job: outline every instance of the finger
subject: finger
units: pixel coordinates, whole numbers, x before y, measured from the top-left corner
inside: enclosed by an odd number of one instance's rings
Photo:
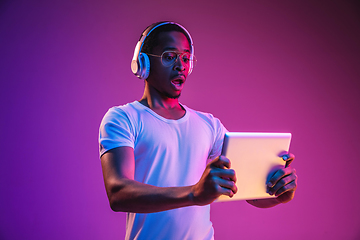
[[[278,191],[286,186],[287,190],[289,190],[287,185],[288,185],[293,182],[295,182],[296,185],[296,181],[297,177],[296,174],[291,174],[281,179],[272,187],[267,189],[267,192],[271,195],[275,194],[273,193],[278,193]],[[280,192],[282,192],[281,190]]]
[[[280,157],[285,161],[286,161],[285,167],[286,167],[290,166],[291,162],[295,159],[295,155],[291,153],[283,153],[285,154],[281,154]]]
[[[216,190],[219,195],[226,195],[230,197],[232,197],[236,194],[237,190],[237,188],[233,181],[228,181],[228,183],[222,182],[227,180],[219,179],[219,182],[221,182],[217,185]]]
[[[210,174],[226,180],[229,180],[235,182],[237,181],[236,176],[236,174],[234,170],[232,169],[228,169],[214,168],[210,170]]]
[[[218,185],[223,188],[229,189],[235,194],[237,191],[237,187],[234,181],[227,180],[225,179],[219,178],[215,180]]]
[[[230,168],[231,166],[230,160],[224,156],[220,155],[222,156],[220,156],[216,158],[212,161],[211,160],[210,165],[218,168]]]
[[[225,195],[230,197],[231,198],[235,195],[234,191],[233,191],[230,189],[219,186],[218,187],[218,193],[221,195]]]
[[[283,186],[277,191],[275,192],[275,196],[278,196],[284,194],[286,192],[292,191],[294,192],[296,190],[297,186],[297,184],[295,180]]]
[[[287,176],[293,173],[296,173],[296,171],[295,169],[291,167],[286,167],[288,168],[282,168],[276,171],[273,175],[269,180],[267,184],[267,186],[271,188],[280,180],[286,176]]]

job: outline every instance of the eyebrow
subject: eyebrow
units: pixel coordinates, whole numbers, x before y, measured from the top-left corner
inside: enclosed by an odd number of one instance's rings
[[[164,51],[173,50],[177,50],[177,48],[171,47],[167,47],[162,50]],[[190,50],[189,49],[185,49],[184,52],[189,52],[190,54]]]

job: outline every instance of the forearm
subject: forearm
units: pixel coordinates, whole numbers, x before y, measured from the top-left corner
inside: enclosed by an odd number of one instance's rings
[[[248,203],[256,207],[261,208],[270,208],[275,206],[279,204],[280,202],[275,198],[269,198],[265,199],[259,199],[251,200],[247,200]]]
[[[158,187],[142,183],[129,179],[121,179],[111,186],[107,186],[107,192],[110,204],[113,211],[131,212],[142,213],[158,212],[172,209],[194,205],[192,199],[191,186],[185,187]]]
[[[133,149],[129,147],[120,147],[108,151],[101,158],[105,186],[106,190],[112,210],[117,211],[143,213],[157,212],[162,211],[195,205],[205,205],[209,204],[223,194],[231,197],[236,193],[237,189],[235,184],[236,180],[235,173],[230,167],[230,163],[228,159],[224,157],[218,157],[207,165],[200,180],[194,186],[176,187],[159,187],[146,184],[134,180],[135,164]]]

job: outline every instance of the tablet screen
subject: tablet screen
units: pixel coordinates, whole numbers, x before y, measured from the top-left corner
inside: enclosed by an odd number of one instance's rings
[[[236,186],[237,184],[238,192],[231,198],[224,195],[220,196],[216,201],[246,200],[276,197],[266,193],[266,184],[269,179],[274,173],[277,170],[285,165],[285,161],[279,156],[284,152],[288,152],[291,139],[291,133],[277,133],[229,132],[225,134],[222,152],[223,155],[230,159],[231,163],[231,168],[235,170],[237,179]]]

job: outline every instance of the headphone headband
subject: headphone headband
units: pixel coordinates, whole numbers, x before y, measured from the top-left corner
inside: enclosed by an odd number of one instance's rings
[[[132,71],[137,77],[141,79],[145,79],[149,76],[150,70],[150,61],[146,53],[142,53],[141,51],[146,38],[150,35],[152,31],[161,26],[169,24],[177,25],[179,27],[187,34],[187,38],[189,39],[190,43],[190,50],[193,55],[194,51],[193,42],[190,33],[181,25],[177,23],[168,21],[163,21],[165,22],[161,22],[155,23],[146,28],[143,32],[137,44],[136,45],[133,58],[131,63],[131,67]],[[189,74],[192,72],[193,66],[192,62],[189,64],[191,64],[189,68]]]

